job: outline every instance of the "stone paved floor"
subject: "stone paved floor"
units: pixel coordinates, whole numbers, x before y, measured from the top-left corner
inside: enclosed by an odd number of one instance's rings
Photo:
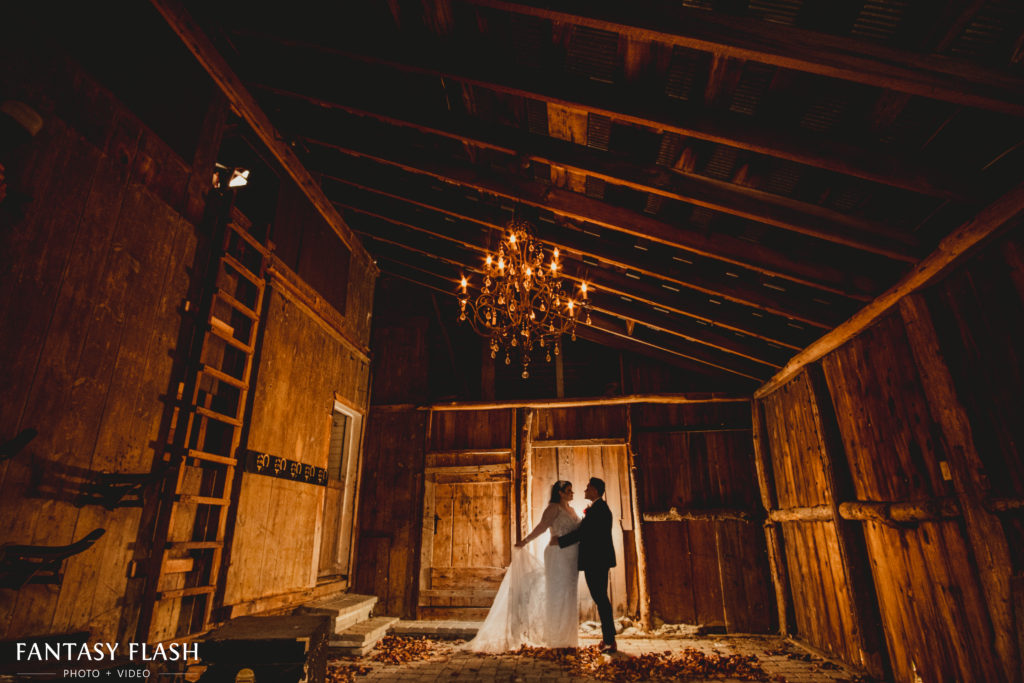
[[[355,681],[398,683],[421,681],[456,681],[462,683],[481,681],[507,681],[517,683],[532,683],[547,682],[570,683],[596,681],[596,678],[575,676],[558,663],[526,655],[481,655],[461,651],[449,642],[437,641],[430,660],[410,662],[398,665],[373,662],[373,652],[358,660],[333,660],[332,664],[346,666],[354,664],[369,667],[369,671],[354,677]],[[643,653],[676,652],[692,647],[707,653],[755,655],[772,681],[794,683],[834,683],[862,680],[838,662],[831,662],[810,654],[779,637],[714,636],[648,638],[642,637],[618,638],[619,657],[634,657]],[[686,679],[691,681],[702,680],[730,683],[739,679],[715,677],[704,679]],[[598,644],[597,638],[582,638],[581,646]],[[767,654],[785,649],[786,654]]]

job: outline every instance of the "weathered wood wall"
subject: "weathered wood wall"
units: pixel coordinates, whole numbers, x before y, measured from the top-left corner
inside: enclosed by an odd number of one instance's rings
[[[366,409],[370,365],[331,334],[286,293],[273,289],[266,310],[264,334],[248,444],[248,448],[320,467],[327,467],[331,417],[336,394],[358,408]],[[253,474],[243,473],[232,552],[224,602],[231,605],[315,585],[316,542],[324,503],[324,487]]]
[[[856,535],[841,538],[833,521],[783,522],[784,551],[799,637],[863,666],[865,657],[857,649],[871,628],[871,612],[880,615],[889,663],[895,680],[964,681],[1020,680],[1021,563],[1021,428],[1021,350],[1024,346],[1024,271],[1021,260],[1022,231],[1018,228],[930,288],[908,297],[875,324],[761,401],[765,419],[766,444],[780,508],[832,503],[822,471],[822,453],[832,450],[837,478],[848,477],[852,485],[846,495],[863,501],[892,502],[914,501],[952,506],[952,516],[935,514],[917,523],[855,522],[865,544],[867,562],[858,563]],[[814,412],[826,415],[834,408],[838,445],[828,446],[828,435],[815,426]],[[870,575],[868,594],[850,593],[848,582]],[[823,377],[828,390],[814,392],[814,372]]]
[[[771,592],[763,535],[759,522],[764,510],[759,506],[750,430],[749,405],[745,402],[679,406],[635,405],[631,412],[632,442],[640,506],[644,514],[668,512],[673,507],[680,513],[692,513],[698,518],[643,522],[642,532],[645,551],[652,616],[665,622],[699,624],[732,632],[768,632],[772,630],[774,597]]]
[[[107,532],[92,548],[68,560],[60,586],[28,585],[17,591],[0,589],[0,632],[7,638],[88,630],[96,640],[118,640],[128,570],[140,518],[139,507],[75,506],[84,485],[99,473],[147,474],[151,469],[171,386],[173,354],[181,324],[180,303],[187,294],[197,239],[194,223],[203,206],[190,167],[105,90],[71,63],[41,59],[35,49],[21,58],[1,58],[5,94],[29,103],[44,116],[44,128],[8,168],[9,193],[0,207],[0,350],[3,393],[0,403],[0,440],[6,441],[28,427],[40,433],[22,452],[0,464],[0,543],[61,546],[101,526]]]

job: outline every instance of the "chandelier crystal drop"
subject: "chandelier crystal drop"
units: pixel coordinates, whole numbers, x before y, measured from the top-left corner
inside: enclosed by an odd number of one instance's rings
[[[549,251],[532,235],[532,226],[525,220],[516,219],[510,222],[495,254],[487,253],[483,265],[483,285],[475,296],[471,295],[469,279],[461,277],[459,298],[459,321],[467,321],[477,333],[489,339],[490,356],[493,360],[502,354],[506,365],[511,364],[513,355],[518,358],[524,379],[529,377],[530,353],[536,349],[542,349],[547,362],[560,353],[560,336],[569,333],[575,341],[575,329],[578,319],[590,324],[588,293],[586,282],[575,288],[563,284],[558,248]]]

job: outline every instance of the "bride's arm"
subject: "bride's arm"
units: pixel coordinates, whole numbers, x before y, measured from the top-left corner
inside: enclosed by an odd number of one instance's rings
[[[519,549],[539,536],[549,528],[557,514],[558,508],[557,504],[549,504],[543,513],[540,521],[530,534],[524,538],[519,542],[514,545]]]

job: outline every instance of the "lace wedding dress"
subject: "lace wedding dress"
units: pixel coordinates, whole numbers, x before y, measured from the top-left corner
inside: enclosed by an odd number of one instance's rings
[[[553,648],[577,647],[578,643],[578,543],[565,548],[545,544],[543,565],[527,548],[513,548],[511,564],[504,577],[488,614],[476,637],[464,646],[471,651],[496,653],[515,650],[524,645]],[[580,519],[573,513],[560,508],[550,527],[552,533],[559,536],[569,533],[579,525]]]

